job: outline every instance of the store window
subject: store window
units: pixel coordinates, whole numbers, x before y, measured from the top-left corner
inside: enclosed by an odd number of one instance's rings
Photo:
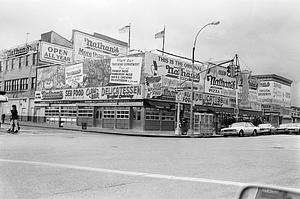
[[[78,117],[93,117],[93,107],[78,107]]]
[[[129,110],[118,110],[117,113],[117,119],[129,119]]]
[[[53,122],[58,122],[59,120],[59,107],[46,107],[45,110],[46,121],[50,123]]]
[[[113,110],[104,110],[103,113],[103,118],[106,119],[114,119],[115,117],[115,111]]]
[[[175,112],[174,111],[170,112],[172,111],[168,112],[163,112],[162,115],[162,121],[174,121],[175,119]]]
[[[159,120],[159,110],[152,108],[146,108],[146,120]]]

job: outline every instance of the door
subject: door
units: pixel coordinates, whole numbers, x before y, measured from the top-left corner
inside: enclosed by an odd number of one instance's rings
[[[214,114],[210,113],[195,113],[194,120],[194,130],[195,134],[206,135],[211,135],[215,133],[215,121]]]
[[[95,126],[98,127],[102,127],[102,110],[100,108],[96,108],[95,117]]]

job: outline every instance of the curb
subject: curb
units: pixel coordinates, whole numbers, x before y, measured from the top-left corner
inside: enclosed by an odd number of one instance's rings
[[[113,135],[133,136],[144,137],[152,137],[171,138],[217,138],[224,137],[219,135],[204,136],[200,136],[196,135],[192,136],[186,135],[177,135],[159,134],[143,134],[133,133],[129,133],[123,132],[125,133],[119,132],[113,132],[94,130],[87,130],[77,129],[56,127],[46,126],[33,125],[33,124],[20,123],[20,125],[25,126],[39,128],[54,129],[61,130],[74,131],[78,131],[87,133],[91,133],[95,134],[97,133]],[[5,122],[4,124],[6,124]]]

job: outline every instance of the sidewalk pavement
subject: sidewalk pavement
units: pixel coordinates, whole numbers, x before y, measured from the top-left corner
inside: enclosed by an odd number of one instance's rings
[[[82,127],[80,126],[66,125],[62,127],[58,127],[58,124],[41,123],[27,122],[20,121],[19,123],[22,131],[22,126],[34,127],[39,128],[46,128],[62,130],[79,131],[83,132],[96,133],[110,134],[121,135],[134,136],[155,137],[163,137],[182,138],[201,137],[205,138],[222,137],[219,135],[209,135],[211,136],[196,135],[192,136],[188,135],[175,135],[175,131],[147,131],[131,129],[112,129],[96,127],[89,127],[88,125],[87,129],[82,129]],[[3,127],[9,128],[9,124],[5,123]]]

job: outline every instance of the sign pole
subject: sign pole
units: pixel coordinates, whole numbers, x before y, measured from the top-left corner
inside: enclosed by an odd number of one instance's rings
[[[175,135],[181,135],[181,129],[180,124],[181,126],[180,119],[180,111],[181,107],[180,107],[181,105],[180,100],[182,100],[178,97],[180,96],[179,93],[182,92],[180,86],[181,88],[181,74],[182,70],[181,72],[182,68],[180,64],[179,71],[179,88],[177,89],[180,89],[176,91],[178,91],[177,94],[177,125],[175,131]]]

